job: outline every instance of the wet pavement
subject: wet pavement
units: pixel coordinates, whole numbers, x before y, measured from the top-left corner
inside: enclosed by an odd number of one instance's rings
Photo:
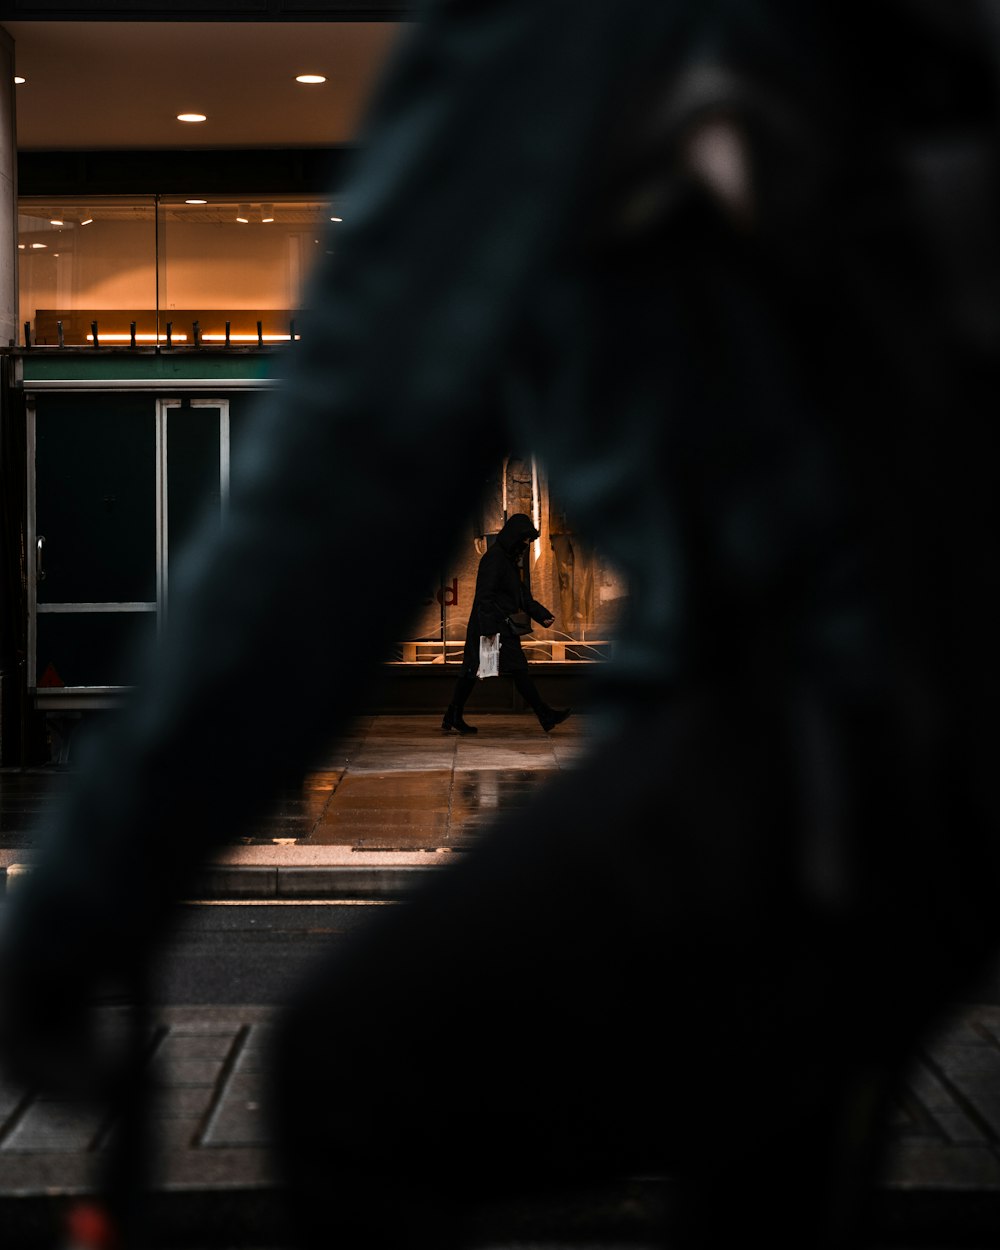
[[[588,743],[587,718],[575,715],[546,736],[532,714],[470,714],[481,732],[467,737],[440,731],[440,715],[364,716],[330,747],[322,766],[310,771],[301,786],[284,794],[265,820],[233,837],[233,847],[338,847],[360,852],[428,852],[460,848],[476,836],[499,810],[508,812],[526,804],[535,788],[547,775],[574,764]],[[72,780],[72,763],[26,770],[0,769],[0,863],[17,862],[16,852],[35,848],[38,822],[48,806]]]
[[[359,718],[331,747],[298,787],[287,790],[258,824],[238,830],[203,870],[194,897],[223,899],[398,897],[449,855],[471,845],[498,812],[516,812],[546,778],[572,766],[587,749],[594,731],[586,716],[575,715],[546,735],[532,714],[484,713],[475,718],[479,733],[466,736],[441,731],[441,715],[368,716]],[[30,867],[46,810],[72,781],[73,763],[26,770],[0,769],[0,869],[7,889]],[[206,785],[220,785],[219,777],[206,773]]]

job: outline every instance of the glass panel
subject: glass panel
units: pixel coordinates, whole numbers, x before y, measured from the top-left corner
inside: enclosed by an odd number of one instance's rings
[[[136,679],[140,646],[151,646],[155,636],[156,612],[136,613],[93,613],[40,613],[37,618],[37,684],[44,687],[132,685]]]
[[[293,333],[305,278],[320,254],[334,250],[341,210],[330,200],[277,197],[271,200],[93,197],[69,201],[24,196],[19,202],[20,321],[29,324],[34,346],[93,345],[95,320],[100,346],[131,345],[134,325],[136,347],[166,342],[168,322],[174,346],[221,346],[226,344],[226,322],[230,323],[229,342],[236,347],[287,342]]]
[[[230,396],[229,405],[230,455],[231,461],[238,455],[244,443],[246,434],[254,414],[262,404],[267,402],[261,394],[241,394],[237,393]]]
[[[167,530],[168,578],[173,577],[173,572],[187,542],[206,514],[218,518],[220,514],[220,409],[207,407],[184,406],[166,408],[167,492]]]
[[[623,578],[606,559],[580,536],[557,500],[551,496],[547,472],[531,457],[509,456],[485,482],[479,509],[471,519],[465,540],[460,541],[438,586],[433,589],[416,618],[406,641],[398,645],[394,659],[410,663],[441,662],[443,653],[440,619],[442,612],[448,664],[461,664],[467,626],[474,597],[479,561],[504,524],[505,517],[521,511],[533,518],[541,537],[530,545],[525,573],[532,596],[551,611],[556,619],[549,630],[537,625],[521,642],[531,663],[597,662],[611,658],[616,620],[628,594]]]
[[[153,602],[156,596],[155,409],[149,397],[66,395],[42,395],[36,400],[36,533],[44,536],[44,580],[38,584],[38,602]]]
[[[108,345],[130,343],[130,321],[136,321],[137,341],[150,344],[155,341],[156,277],[156,218],[154,197],[134,199],[100,198],[67,201],[24,198],[19,201],[18,236],[20,321],[30,323],[33,344],[58,346],[60,321],[65,345],[92,345],[92,322],[98,321],[99,342]]]
[[[203,199],[165,197],[160,203],[160,329],[164,333],[167,320],[172,323],[172,341],[185,334],[190,342],[197,320],[199,340],[208,347],[226,344],[226,322],[230,322],[229,341],[235,347],[289,341],[298,312],[304,279],[319,255],[333,250],[339,214],[330,201],[278,198],[273,200]]]

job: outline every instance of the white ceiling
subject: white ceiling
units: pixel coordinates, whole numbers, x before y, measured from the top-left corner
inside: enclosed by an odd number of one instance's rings
[[[87,149],[191,147],[310,147],[346,143],[355,138],[364,107],[401,24],[382,22],[270,23],[96,22],[12,22],[2,23],[15,42],[15,71],[28,80],[16,89],[18,147],[24,149]],[[305,87],[294,80],[300,73],[326,74],[327,83]],[[185,124],[175,120],[181,111],[207,114],[206,123]]]

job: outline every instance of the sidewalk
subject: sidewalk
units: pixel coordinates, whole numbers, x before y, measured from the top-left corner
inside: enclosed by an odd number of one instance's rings
[[[499,810],[509,811],[525,805],[536,785],[553,772],[572,765],[587,747],[587,718],[576,715],[546,736],[533,715],[470,713],[469,719],[481,732],[466,737],[440,732],[440,716],[364,716],[331,748],[324,766],[311,772],[300,789],[285,794],[268,818],[218,854],[203,875],[197,897],[217,899],[399,897],[424,872],[470,843]],[[72,766],[0,771],[0,869],[10,887],[30,865],[35,849],[34,824],[72,778]]]
[[[162,1152],[153,1207],[167,1247],[259,1247],[282,1250],[282,1219],[262,1112],[262,1069],[272,1015],[261,1007],[189,1008],[161,1008],[156,1019],[152,1065],[157,1092],[154,1134]],[[995,1246],[1000,1238],[1000,1007],[971,1007],[919,1051],[896,1115],[894,1157],[882,1191],[883,1239],[878,1246]],[[69,1200],[94,1188],[110,1132],[99,1111],[0,1086],[0,1244],[21,1250],[53,1247],[52,1232]],[[509,1242],[610,1250],[616,1244],[653,1244],[657,1215],[671,1199],[669,1178],[638,1178],[614,1189],[583,1195],[571,1208],[519,1207],[508,1216]],[[720,1125],[720,1131],[752,1131],[752,1126]],[[781,1180],[775,1177],[774,1201],[781,1202]]]
[[[204,876],[200,897],[260,899],[403,896],[415,879],[469,845],[496,812],[523,806],[540,780],[577,760],[589,741],[585,718],[575,717],[546,737],[531,716],[469,715],[482,731],[475,738],[441,734],[437,716],[377,717],[360,720],[298,792],[286,794],[268,819],[222,852]],[[177,1231],[175,1246],[283,1250],[274,1173],[261,1113],[261,1076],[271,1014],[265,1007],[161,1008],[155,1021],[153,1057],[158,1088],[156,1136],[163,1149],[156,1204],[158,1226]],[[1000,1007],[972,1004],[918,1050],[893,1118],[893,1158],[882,1189],[885,1246],[945,1249],[1000,1245]],[[71,1196],[92,1190],[109,1134],[99,1112],[0,1086],[0,1246],[21,1250],[52,1246],[53,1219]],[[666,1178],[639,1178],[615,1191],[582,1199],[572,1212],[520,1212],[513,1222],[510,1242],[598,1247],[652,1242],[656,1214],[670,1197]],[[34,853],[33,823],[69,779],[64,768],[0,773],[0,860],[12,889]],[[719,1132],[753,1133],[753,1125],[719,1125]],[[781,1202],[780,1177],[775,1180],[775,1202]]]

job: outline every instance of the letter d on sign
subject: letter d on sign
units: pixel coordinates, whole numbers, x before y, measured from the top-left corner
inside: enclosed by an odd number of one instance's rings
[[[450,585],[439,587],[436,593],[436,598],[438,603],[444,606],[458,606],[458,581],[456,576],[452,580]]]

